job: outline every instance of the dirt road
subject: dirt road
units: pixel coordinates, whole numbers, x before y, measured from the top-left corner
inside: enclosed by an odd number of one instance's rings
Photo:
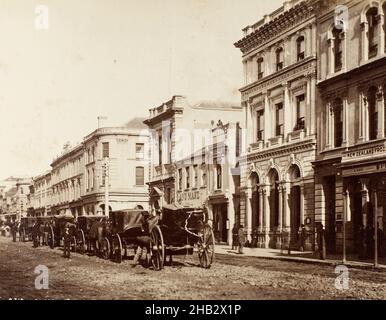
[[[61,257],[62,253],[60,249],[52,250],[46,247],[33,248],[31,243],[14,243],[8,238],[0,237],[0,299],[166,299],[228,299],[232,300],[247,299],[386,299],[386,274],[378,271],[350,270],[349,290],[338,290],[335,286],[336,275],[333,267],[261,259],[227,255],[217,256],[216,261],[209,270],[200,269],[194,257],[178,258],[174,266],[166,266],[163,270],[158,272],[138,266],[132,269],[130,259],[118,264],[98,258],[73,254],[71,261]],[[39,290],[35,289],[35,268],[39,265],[46,265],[49,270],[49,290]]]

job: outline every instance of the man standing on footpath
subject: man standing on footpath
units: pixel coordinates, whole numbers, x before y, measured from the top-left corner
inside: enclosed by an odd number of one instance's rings
[[[245,242],[245,238],[244,229],[243,225],[240,225],[240,227],[238,231],[238,252],[239,254],[243,254],[243,249]]]

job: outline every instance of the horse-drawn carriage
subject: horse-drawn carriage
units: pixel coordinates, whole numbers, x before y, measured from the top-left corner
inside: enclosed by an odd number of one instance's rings
[[[115,211],[110,213],[109,229],[109,235],[103,239],[102,250],[107,256],[110,251],[110,257],[115,261],[119,263],[122,262],[122,254],[127,255],[127,249],[136,248],[139,246],[146,248],[151,265],[152,264],[154,270],[160,270],[163,268],[164,256],[164,246],[162,233],[158,223],[159,218],[151,215],[146,211],[142,210],[132,209],[130,210]]]
[[[92,215],[88,216],[79,216],[77,219],[76,243],[75,250],[83,254],[86,252],[105,255],[101,250],[101,245],[102,241],[105,236],[106,229],[107,217],[103,215]]]
[[[37,221],[37,218],[35,217],[21,217],[19,228],[19,241],[23,242],[28,241],[32,241],[33,239],[33,229]]]
[[[202,209],[198,209],[176,205],[164,205],[162,212],[162,217],[160,225],[164,239],[165,247],[165,255],[171,258],[174,255],[193,255],[196,251],[199,259],[200,266],[204,268],[209,268],[214,260],[214,252],[215,241],[213,231],[211,227],[206,221],[205,213]]]
[[[211,227],[206,221],[205,213],[201,210],[197,210],[193,208],[173,205],[163,207],[161,217],[149,215],[149,212],[142,210],[131,210],[115,211],[110,214],[110,236],[103,238],[102,251],[110,253],[110,257],[115,261],[120,263],[122,260],[122,254],[127,255],[127,249],[139,247],[146,248],[149,261],[155,270],[162,270],[167,256],[180,255],[191,255],[196,251],[199,259],[200,266],[204,268],[209,268],[214,260],[214,250],[215,242],[213,232]]]
[[[76,233],[77,229],[75,221],[75,217],[71,215],[56,215],[52,217],[54,217],[53,224],[53,229],[54,239],[53,243],[52,248],[56,247],[61,246],[61,242],[63,238],[66,225],[69,227],[71,238],[71,247],[72,251],[76,251]]]

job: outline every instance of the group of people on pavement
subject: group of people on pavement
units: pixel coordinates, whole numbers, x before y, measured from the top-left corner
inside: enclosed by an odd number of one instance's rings
[[[238,228],[236,224],[235,224],[232,230],[232,238],[233,236],[232,243],[232,250],[236,250],[238,254],[244,254],[243,249],[245,245],[246,241],[246,237],[244,231],[244,226],[242,225],[241,224]]]

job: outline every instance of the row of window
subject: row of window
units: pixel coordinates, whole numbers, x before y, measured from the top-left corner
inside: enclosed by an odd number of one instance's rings
[[[296,121],[293,129],[294,131],[301,130],[305,129],[305,113],[306,109],[305,100],[305,96],[306,95],[302,94],[296,97]],[[282,102],[275,104],[274,108],[275,112],[275,129],[274,136],[280,136],[284,135],[284,106]],[[258,110],[256,114],[256,131],[257,135],[256,137],[257,141],[264,141],[266,138],[264,134],[264,110]]]
[[[362,47],[368,51],[366,52],[362,52],[363,55],[367,55],[367,59],[375,58],[378,54],[379,48],[380,32],[384,33],[385,40],[386,42],[386,33],[383,31],[386,27],[380,25],[378,8],[372,7],[367,11],[366,16],[366,22],[367,26],[361,31],[366,33],[365,39],[366,43],[362,43]],[[332,52],[333,56],[329,59],[331,59],[332,72],[338,72],[342,70],[343,66],[343,47],[345,39],[344,36],[344,27],[334,27],[331,33],[332,37],[330,44],[332,47]],[[386,13],[386,4],[383,9],[383,12]]]
[[[178,190],[181,190],[194,188],[207,187],[207,172],[205,169],[200,169],[198,165],[194,165],[193,167],[178,168]],[[217,190],[222,188],[222,167],[219,163],[215,166],[216,186]],[[201,170],[201,181],[199,181],[199,171]],[[193,172],[193,181],[191,178],[191,169]]]
[[[306,55],[305,50],[305,37],[303,36],[299,36],[296,40],[296,52],[297,62],[302,60],[305,59]],[[283,47],[278,47],[275,51],[275,70],[278,71],[282,70],[284,68],[285,58],[285,52]],[[265,73],[266,67],[265,62],[263,57],[259,57],[257,61],[257,79],[259,80],[263,78],[266,74]]]
[[[145,184],[145,168],[142,166],[137,166],[135,169],[135,185],[138,186],[144,186]],[[93,190],[95,181],[95,170],[93,169],[88,169],[86,173],[86,186],[87,190]],[[106,185],[105,184],[105,177],[103,174],[102,179],[102,186]]]
[[[369,140],[374,140],[378,138],[378,133],[379,129],[378,122],[377,94],[378,89],[374,86],[369,89],[365,98],[367,102],[367,108],[366,108],[368,123],[366,137],[367,135]],[[333,147],[338,148],[343,145],[343,137],[344,133],[343,130],[344,126],[343,124],[344,120],[343,111],[344,104],[342,98],[336,98],[332,103],[330,111],[333,116],[333,135],[332,139]]]

